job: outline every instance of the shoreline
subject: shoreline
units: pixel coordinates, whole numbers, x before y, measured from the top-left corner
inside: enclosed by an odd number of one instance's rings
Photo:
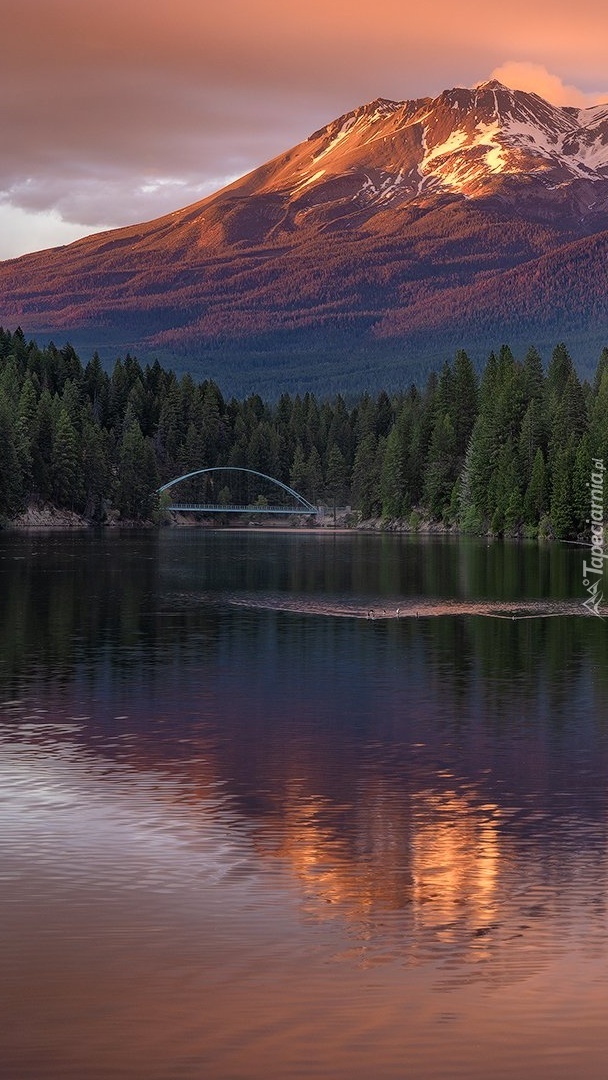
[[[345,535],[350,533],[407,535],[426,537],[432,536],[473,537],[489,540],[503,540],[569,543],[583,547],[590,546],[587,538],[561,540],[551,535],[526,535],[523,529],[507,535],[489,532],[481,533],[464,532],[458,525],[448,525],[443,522],[420,520],[414,525],[407,519],[387,519],[375,518],[356,521],[351,510],[339,512],[334,522],[333,514],[328,514],[311,525],[305,515],[290,525],[283,521],[271,522],[255,522],[250,520],[241,524],[216,523],[209,519],[199,519],[178,515],[164,521],[122,520],[113,514],[104,522],[93,521],[73,511],[56,508],[50,504],[32,505],[14,518],[0,525],[1,532],[65,531],[160,529],[191,529],[290,534]]]
[[[7,533],[50,532],[56,531],[83,532],[99,530],[121,531],[143,529],[147,531],[169,529],[185,530],[232,531],[268,534],[303,534],[323,536],[356,534],[379,535],[385,534],[427,537],[475,537],[488,540],[520,540],[551,541],[556,538],[537,536],[527,537],[520,534],[501,536],[490,533],[477,534],[465,533],[456,525],[448,526],[441,522],[420,522],[415,528],[406,520],[395,519],[388,521],[374,519],[358,522],[333,521],[327,518],[322,523],[312,524],[296,523],[289,525],[282,523],[269,523],[217,524],[208,520],[198,521],[191,519],[159,522],[112,519],[102,522],[96,522],[74,512],[49,506],[28,509],[1,526],[0,531]],[[585,546],[585,540],[574,540],[567,542]]]

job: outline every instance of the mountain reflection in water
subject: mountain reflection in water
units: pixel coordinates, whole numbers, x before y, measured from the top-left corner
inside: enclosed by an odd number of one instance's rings
[[[606,626],[578,612],[578,552],[550,549],[545,568],[537,549],[403,541],[399,538],[314,538],[174,534],[159,537],[2,539],[0,546],[0,799],[6,1017],[0,1048],[7,1076],[50,1078],[297,1077],[527,1077],[600,1079],[608,1046],[604,1019],[608,945],[605,892],[608,776]],[[493,619],[453,609],[492,606],[566,608],[571,618]],[[352,617],[352,612],[420,604],[425,581],[437,618]]]

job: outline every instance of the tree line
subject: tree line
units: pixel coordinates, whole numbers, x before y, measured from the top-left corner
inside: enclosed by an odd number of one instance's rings
[[[110,512],[124,520],[152,520],[158,512],[157,488],[175,477],[201,468],[236,467],[258,470],[296,489],[313,503],[351,505],[359,519],[407,520],[413,526],[431,519],[469,532],[571,538],[589,533],[589,484],[595,461],[608,462],[608,348],[601,353],[593,382],[581,382],[565,345],[557,345],[546,368],[534,347],[519,361],[507,346],[491,354],[480,377],[463,350],[421,386],[394,393],[363,394],[351,402],[341,395],[320,402],[313,394],[284,395],[270,404],[254,393],[242,400],[226,400],[214,380],[196,383],[189,374],[180,378],[157,362],[143,366],[129,353],[106,372],[96,353],[85,366],[70,345],[40,347],[21,332],[0,329],[0,517],[10,521],[33,499],[77,512],[101,524]]]

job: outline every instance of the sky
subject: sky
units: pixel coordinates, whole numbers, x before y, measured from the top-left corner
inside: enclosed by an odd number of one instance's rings
[[[534,90],[558,104],[586,105],[608,100],[605,44],[608,39],[608,6],[581,9],[570,0],[514,0],[500,7],[476,0],[436,0],[431,4],[401,0],[309,0],[291,5],[282,0],[0,0],[0,25],[3,41],[0,69],[0,260],[61,244],[102,229],[149,220],[199,200],[305,138],[340,115],[378,97],[400,100],[436,95],[444,89],[497,77],[515,88]]]

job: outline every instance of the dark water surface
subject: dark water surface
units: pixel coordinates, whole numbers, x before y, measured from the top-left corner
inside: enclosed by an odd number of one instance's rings
[[[268,1080],[605,1079],[608,1050],[608,623],[584,613],[580,548],[386,536],[168,530],[158,535],[3,535],[0,540],[0,1071],[1,1080]]]

